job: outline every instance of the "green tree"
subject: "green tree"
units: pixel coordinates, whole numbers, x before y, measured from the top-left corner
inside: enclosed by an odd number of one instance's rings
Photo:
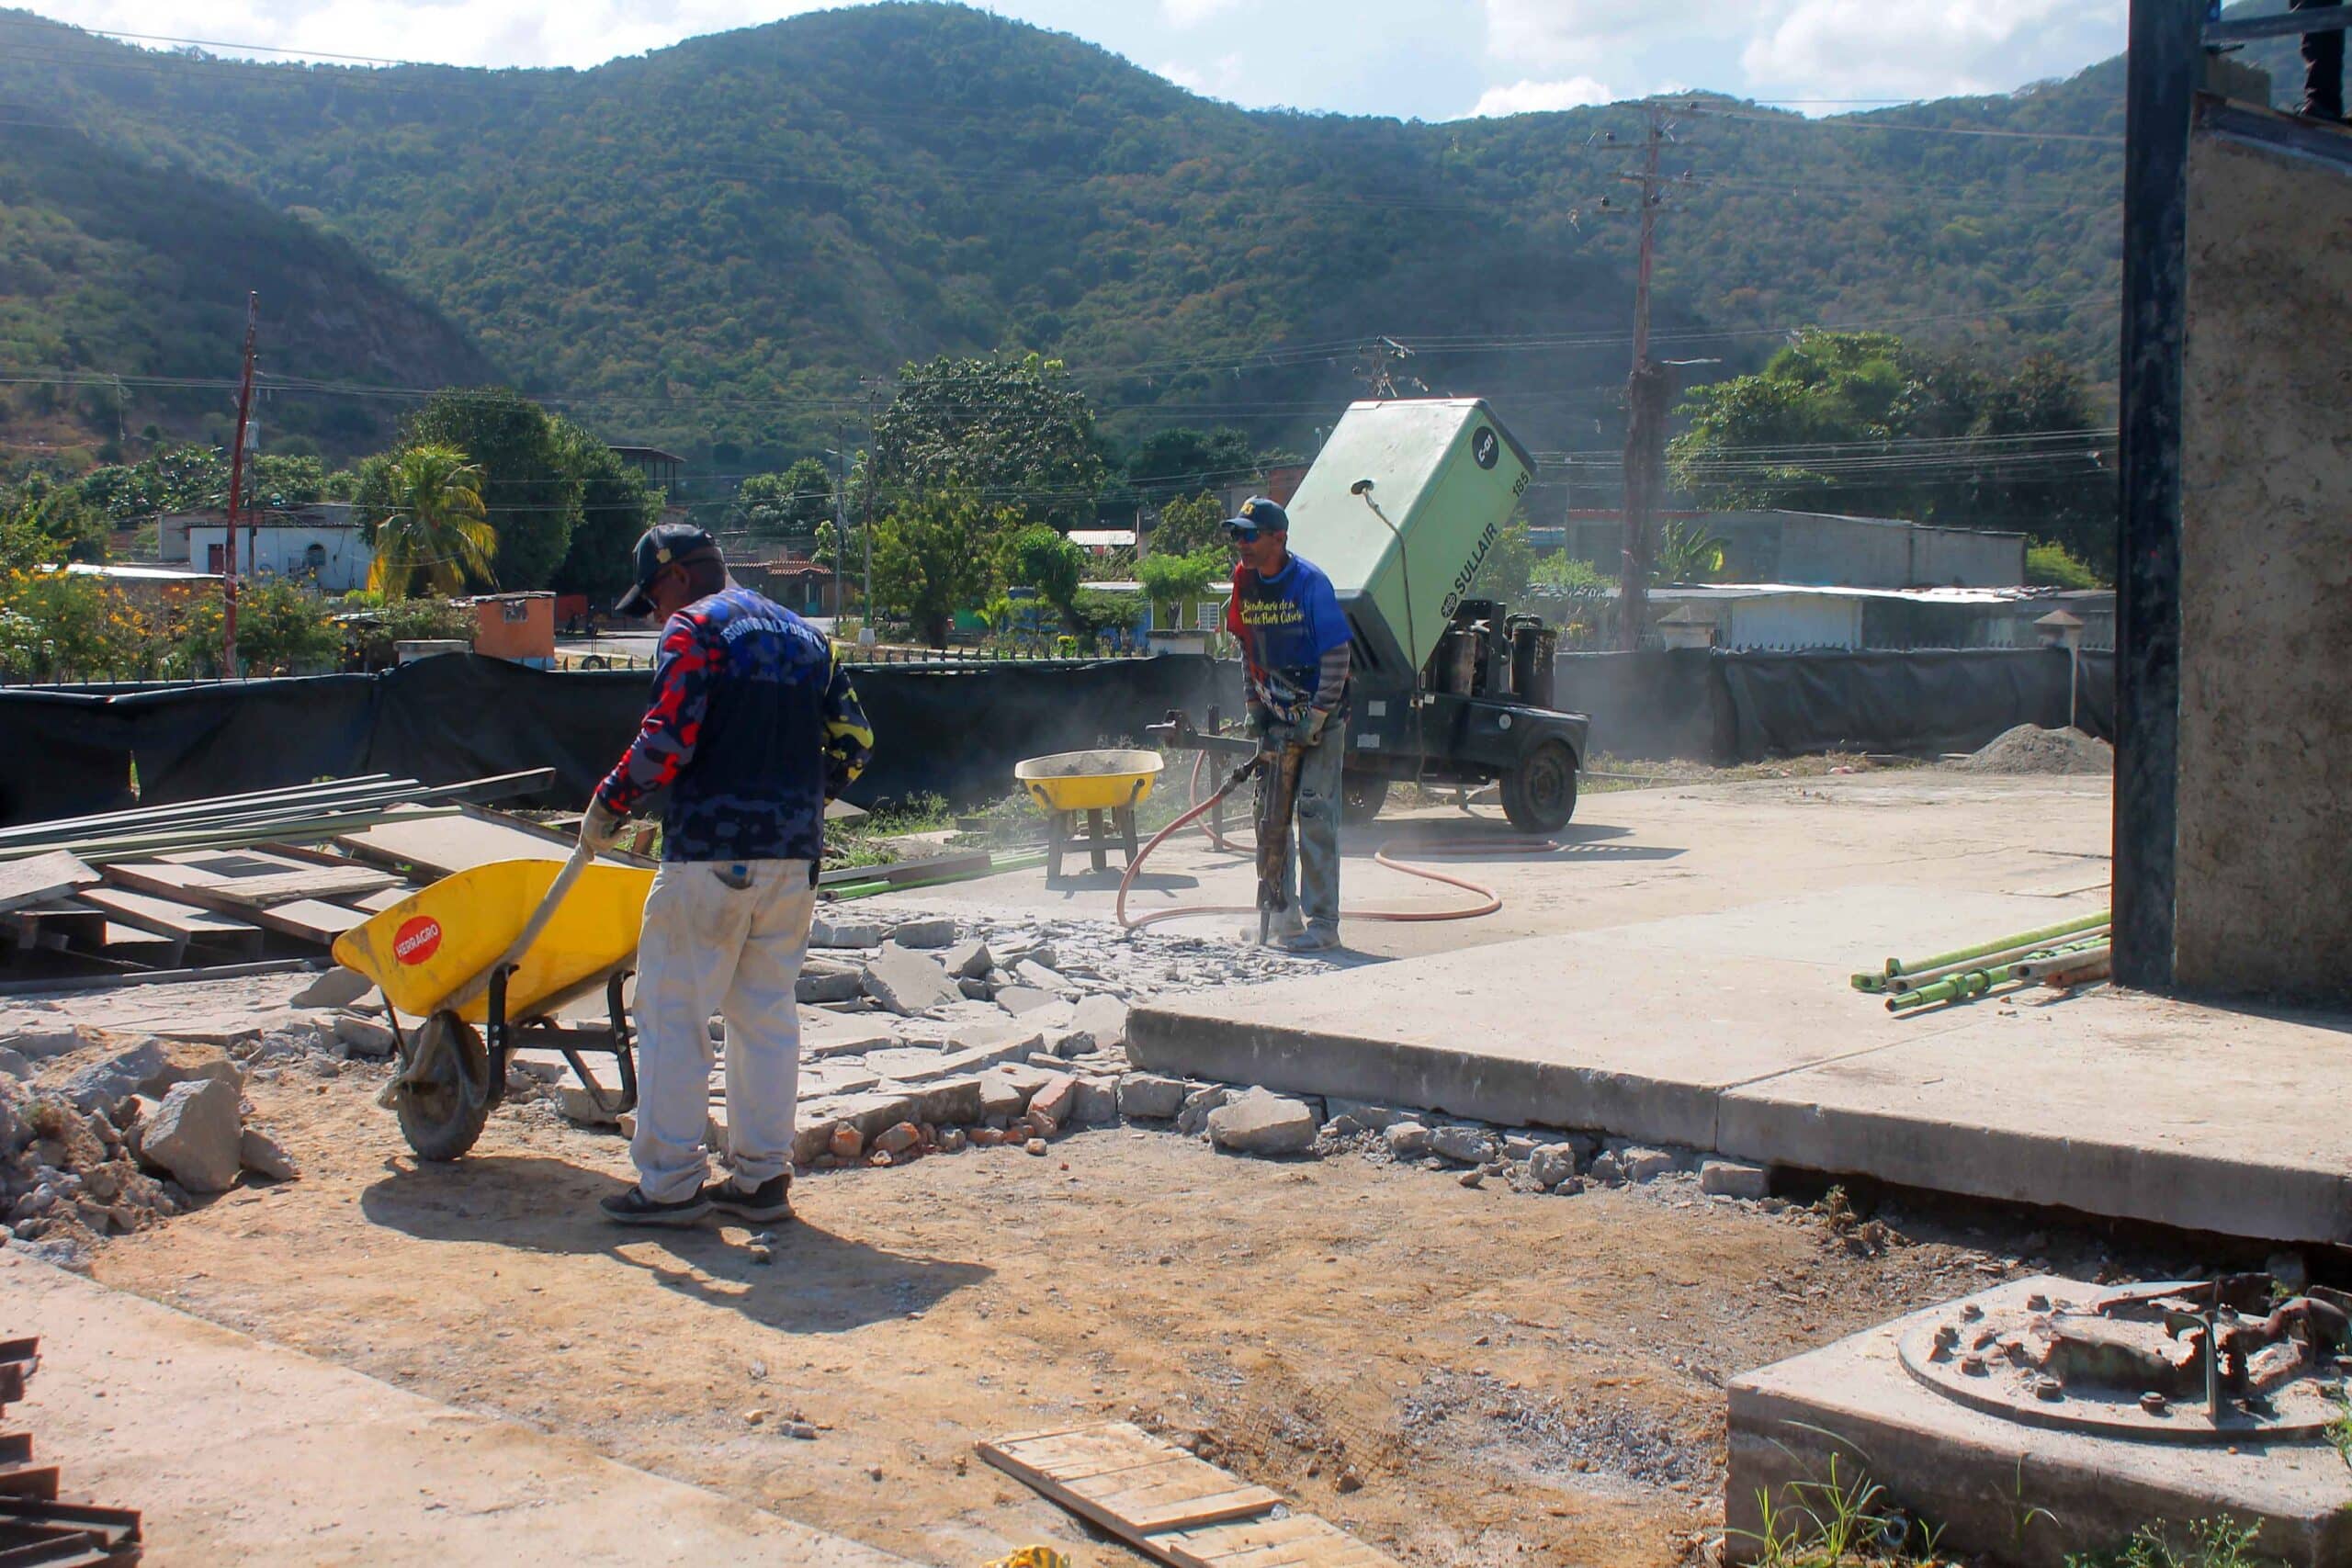
[[[726,514],[726,526],[768,536],[806,537],[815,534],[820,525],[831,521],[835,513],[834,490],[831,472],[823,460],[810,457],[800,458],[783,472],[752,475],[742,481]]]
[[[1008,535],[1001,547],[1001,578],[1011,585],[1031,588],[1060,615],[1074,631],[1080,628],[1074,611],[1086,561],[1082,551],[1050,526],[1034,523]]]
[[[949,488],[899,501],[875,525],[873,536],[875,597],[878,609],[907,618],[925,642],[944,648],[955,611],[984,604],[996,585],[994,540],[1019,522],[1009,508],[990,509],[970,490]]]
[[[2027,551],[2026,578],[2028,584],[2074,590],[2096,589],[2104,586],[2098,573],[2060,544],[2031,545]]]
[[[1211,584],[1228,578],[1233,565],[1227,551],[1211,547],[1188,555],[1151,554],[1136,564],[1136,575],[1152,604],[1170,607],[1171,629],[1182,623],[1183,607],[1201,597]]]
[[[1705,583],[1717,578],[1724,569],[1727,546],[1699,520],[1668,520],[1660,528],[1652,561],[1651,581],[1656,583]]]
[[[0,490],[0,569],[25,570],[39,566],[104,559],[107,541],[107,522],[101,511],[87,501],[77,486],[61,484],[38,470],[27,474],[16,487]]]
[[[313,673],[333,668],[340,661],[344,639],[326,602],[310,590],[279,577],[244,581],[238,588],[237,655],[243,671],[255,675]],[[225,618],[220,598],[209,595],[195,604],[181,640],[181,652],[190,669],[218,671],[223,667]]]
[[[430,592],[447,596],[461,592],[469,581],[494,587],[493,562],[502,553],[504,540],[491,528],[480,488],[481,473],[460,451],[445,446],[419,445],[401,451],[391,460],[386,476],[387,509],[368,523],[374,555],[368,579],[368,589],[388,598],[406,597],[420,579]]]
[[[1227,425],[1207,431],[1183,425],[1155,432],[1138,443],[1126,463],[1126,482],[1148,497],[1161,499],[1198,491],[1204,485],[1217,486],[1253,479],[1261,470],[1256,449],[1247,433]]]
[[[1064,364],[1032,354],[1022,358],[937,358],[929,364],[902,367],[897,396],[874,424],[873,480],[888,491],[923,491],[944,486],[962,487],[992,509],[1008,508],[1066,530],[1091,520],[1106,468],[1094,440],[1093,412],[1086,396],[1069,386]]]
[[[500,581],[508,590],[537,590],[550,586],[582,516],[582,483],[551,417],[537,404],[503,387],[443,390],[427,400],[404,423],[404,446],[438,446],[464,454],[481,471],[480,491],[488,525],[497,537],[496,558]]]
[[[1528,524],[1521,513],[1503,527],[1484,558],[1468,596],[1494,600],[1515,607],[1527,597],[1536,558],[1531,540]]]
[[[1676,485],[1709,507],[1835,511],[1987,529],[2015,529],[2068,547],[2100,570],[2113,567],[2116,482],[2089,386],[2079,371],[2047,355],[2029,355],[2007,372],[1991,371],[1968,355],[1914,350],[1892,334],[1806,330],[1756,373],[1694,389],[1680,411],[1689,426],[1668,447]]]
[[[1223,548],[1227,545],[1222,525],[1227,520],[1225,509],[1216,494],[1204,491],[1189,498],[1166,502],[1148,537],[1148,547],[1152,554],[1186,555],[1206,548]]]
[[[638,536],[660,519],[662,497],[648,486],[640,470],[621,459],[605,441],[568,419],[551,420],[559,460],[580,491],[580,519],[571,534],[565,557],[550,581],[560,592],[616,596],[632,581],[630,549]]]

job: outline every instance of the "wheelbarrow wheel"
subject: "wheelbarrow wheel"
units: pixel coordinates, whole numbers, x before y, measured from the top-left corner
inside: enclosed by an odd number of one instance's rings
[[[412,1060],[424,1063],[422,1081],[411,1081],[405,1065],[395,1101],[399,1122],[406,1142],[422,1159],[451,1162],[473,1147],[485,1125],[491,1104],[489,1055],[478,1030],[449,1010],[433,1013],[417,1030]]]

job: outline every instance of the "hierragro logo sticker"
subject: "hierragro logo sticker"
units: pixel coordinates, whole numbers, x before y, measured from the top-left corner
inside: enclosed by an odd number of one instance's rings
[[[421,964],[430,959],[437,950],[443,932],[437,919],[419,914],[405,922],[397,930],[393,951],[396,961],[404,965]]]

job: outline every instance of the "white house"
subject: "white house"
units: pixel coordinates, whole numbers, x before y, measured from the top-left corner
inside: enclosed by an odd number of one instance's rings
[[[281,576],[304,581],[329,593],[365,588],[373,552],[348,503],[322,503],[295,511],[265,513],[256,526],[236,529],[234,568],[239,575]],[[192,520],[187,529],[189,562],[206,572],[220,574],[229,570],[228,531],[223,523]]]

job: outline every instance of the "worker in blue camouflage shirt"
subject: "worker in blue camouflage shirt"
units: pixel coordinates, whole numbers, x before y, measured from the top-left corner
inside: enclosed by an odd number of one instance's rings
[[[729,581],[717,542],[697,526],[665,523],[636,542],[634,584],[616,608],[633,616],[658,610],[665,618],[649,707],[634,742],[594,793],[581,834],[594,849],[612,844],[624,819],[663,791],[662,864],[647,898],[638,958],[639,1103],[631,1151],[639,1183],[601,1203],[609,1219],[629,1224],[691,1224],[713,1210],[762,1224],[786,1219],[800,1052],[795,992],[810,931],[826,804],[856,777],[870,755],[873,738],[844,670],[835,663],[828,639],[791,612]],[[707,1021],[716,1013],[725,1019],[729,1178],[711,1184],[705,1144],[712,1047]]]
[[[1238,555],[1227,626],[1241,643],[1247,672],[1249,714],[1268,755],[1293,744],[1303,750],[1291,863],[1284,875],[1295,880],[1295,896],[1282,912],[1282,945],[1306,953],[1339,947],[1340,825],[1346,707],[1351,662],[1349,627],[1327,574],[1288,549],[1289,518],[1281,504],[1263,497],[1249,499],[1225,525]]]

